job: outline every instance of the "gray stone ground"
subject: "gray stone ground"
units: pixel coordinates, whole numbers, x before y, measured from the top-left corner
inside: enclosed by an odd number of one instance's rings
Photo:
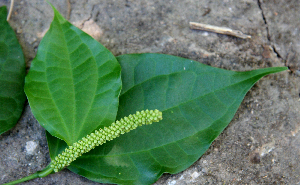
[[[300,144],[300,47],[300,0],[226,0],[222,1],[204,0],[168,0],[164,1],[154,0],[143,1],[133,0],[119,0],[102,1],[90,0],[80,1],[70,0],[70,4],[64,0],[49,0],[57,7],[60,12],[74,24],[90,34],[99,41],[116,55],[131,53],[155,52],[175,55],[195,60],[212,66],[241,71],[273,66],[290,66],[290,71],[283,72],[265,77],[254,86],[246,96],[233,120],[220,136],[213,143],[209,150],[189,168],[177,175],[164,174],[155,184],[166,184],[171,185],[196,184],[300,184],[300,168],[299,164]],[[0,183],[8,182],[26,176],[44,168],[50,161],[44,130],[34,118],[27,103],[23,114],[17,126],[0,136]],[[53,16],[50,6],[46,4],[44,0],[20,0],[15,2],[14,10],[10,23],[16,32],[24,51],[28,70],[31,61],[35,56],[38,45],[42,37],[48,28]],[[252,36],[251,40],[244,40],[228,36],[189,29],[189,21],[199,22],[237,29]],[[98,184],[77,175],[66,169],[56,174],[41,179],[37,179],[22,184]],[[9,5],[9,0],[0,0],[0,5]]]

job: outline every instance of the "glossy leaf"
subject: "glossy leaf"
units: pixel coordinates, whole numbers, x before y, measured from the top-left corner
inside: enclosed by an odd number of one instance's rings
[[[100,146],[79,158],[70,165],[69,170],[95,181],[105,183],[132,184],[152,184],[164,173],[177,173],[184,170],[194,163],[209,147],[212,142],[230,122],[248,90],[262,77],[268,74],[285,70],[285,67],[276,67],[244,72],[237,72],[211,67],[198,62],[173,56],[158,54],[133,54],[116,57],[122,66],[122,75],[123,87],[120,98],[120,102],[117,119],[133,113],[137,110],[150,109],[158,109],[163,112],[163,120],[152,125],[141,127],[112,141]],[[55,147],[60,148],[60,144],[52,143]]]
[[[13,30],[10,26],[6,19],[7,14],[7,10],[5,6],[0,8],[0,28],[1,32],[0,37],[0,134],[1,134],[10,129],[15,125],[20,117],[24,107],[25,97],[24,89],[25,69],[25,63],[23,54],[21,46],[19,44],[15,34]]]
[[[53,135],[63,140],[70,145],[96,129],[112,123],[115,119],[118,106],[118,97],[120,93],[121,85],[120,66],[116,59],[111,52],[87,34],[80,30],[64,19],[54,7],[54,17],[49,30],[44,37],[39,46],[37,54],[32,63],[31,68],[26,78],[25,91],[28,98],[31,109],[35,117],[44,128]]]

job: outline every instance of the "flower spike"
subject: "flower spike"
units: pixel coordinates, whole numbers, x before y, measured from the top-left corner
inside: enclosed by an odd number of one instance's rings
[[[62,153],[55,157],[55,158],[51,163],[51,169],[52,167],[56,173],[61,169],[67,166],[77,158],[83,154],[90,151],[96,147],[114,139],[115,138],[136,128],[143,125],[152,124],[152,122],[157,122],[162,120],[162,112],[158,111],[157,109],[153,110],[148,110],[148,109],[144,111],[137,111],[136,114],[130,115],[127,117],[125,117],[120,120],[113,123],[108,127],[104,127],[103,129],[99,129],[83,138],[77,142],[65,149]]]

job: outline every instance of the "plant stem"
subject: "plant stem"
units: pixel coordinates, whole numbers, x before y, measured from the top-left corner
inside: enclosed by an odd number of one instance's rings
[[[12,185],[27,181],[32,179],[44,177],[54,172],[54,169],[49,166],[51,165],[49,165],[42,170],[43,171],[38,171],[35,173],[26,177],[19,179],[8,183],[2,184],[5,185]]]

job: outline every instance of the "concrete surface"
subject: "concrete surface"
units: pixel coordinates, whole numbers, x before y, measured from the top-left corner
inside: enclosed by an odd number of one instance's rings
[[[131,53],[155,52],[175,55],[195,60],[212,66],[241,71],[273,66],[289,66],[291,70],[265,77],[261,80],[249,91],[234,118],[227,128],[214,142],[208,151],[188,169],[178,174],[173,175],[167,174],[163,175],[155,184],[181,185],[190,184],[300,184],[300,168],[299,164],[300,144],[300,47],[300,0],[226,0],[222,1],[204,0],[170,0],[166,1],[152,0],[144,1],[130,0],[120,1],[116,0],[104,1],[90,0],[80,1],[70,0],[70,4],[64,0],[49,0],[72,23],[90,34],[99,41],[116,55]],[[0,184],[24,177],[44,168],[50,161],[44,130],[34,118],[27,103],[23,114],[17,126],[0,136]],[[42,0],[20,0],[15,2],[14,10],[10,22],[16,32],[24,51],[28,69],[31,61],[35,56],[39,42],[52,21],[52,9]],[[77,175],[66,169],[56,174],[41,179],[37,179],[22,184],[98,184]],[[236,29],[252,36],[251,40],[244,40],[228,36],[189,29],[189,21],[199,22]],[[0,5],[9,5],[9,0],[0,0]]]

